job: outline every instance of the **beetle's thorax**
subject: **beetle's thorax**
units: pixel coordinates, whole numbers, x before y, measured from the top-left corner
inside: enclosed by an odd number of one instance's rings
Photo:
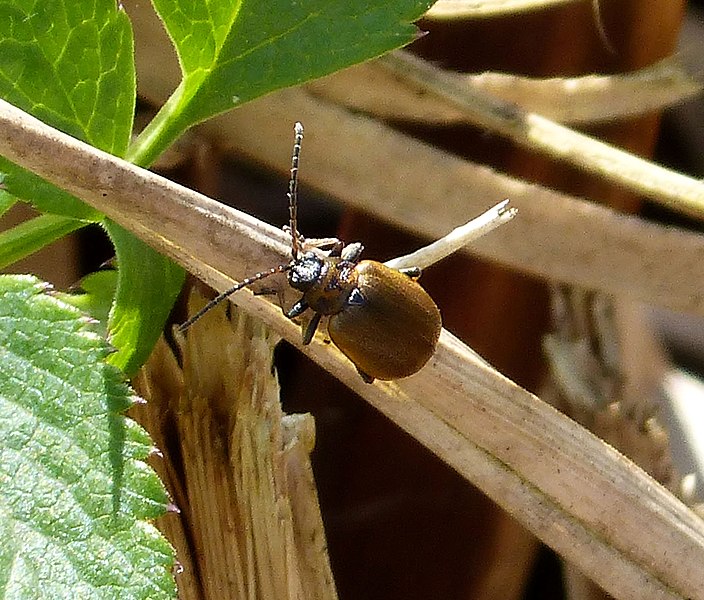
[[[289,283],[304,294],[303,299],[311,309],[324,315],[334,314],[343,310],[350,295],[357,285],[356,263],[339,257],[324,257],[312,252],[307,252],[298,259],[289,271],[288,275]]]

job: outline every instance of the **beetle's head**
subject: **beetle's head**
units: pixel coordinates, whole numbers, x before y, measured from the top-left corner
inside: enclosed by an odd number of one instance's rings
[[[317,282],[323,274],[324,268],[324,259],[312,252],[304,252],[293,264],[288,273],[288,280],[290,285],[297,290],[304,292]]]

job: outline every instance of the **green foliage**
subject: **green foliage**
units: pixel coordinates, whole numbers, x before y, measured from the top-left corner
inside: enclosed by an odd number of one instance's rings
[[[101,319],[100,327],[80,317],[78,309],[43,291],[43,285],[28,277],[0,277],[0,585],[7,598],[171,598],[175,594],[172,577],[173,552],[147,521],[164,512],[167,502],[165,492],[143,460],[151,448],[146,434],[123,414],[131,399],[117,367],[130,375],[143,363],[157,339],[183,281],[184,271],[123,229],[66,192],[0,157],[0,216],[18,200],[29,201],[43,214],[0,235],[0,265],[7,265],[87,223],[101,223],[115,243],[119,272],[97,274],[83,281],[84,292],[69,301]],[[409,24],[432,4],[426,0],[239,0],[153,0],[179,56],[183,78],[171,98],[135,142],[130,142],[136,91],[132,31],[127,15],[114,0],[0,0],[0,97],[61,130],[116,155],[146,167],[192,125],[266,93],[328,74],[412,41],[417,31]],[[102,340],[107,318],[113,353]],[[108,316],[108,299],[115,297]]]
[[[130,376],[134,374],[147,358],[162,332],[164,324],[186,277],[184,270],[168,259],[158,254],[144,243],[116,224],[108,221],[106,226],[111,238],[115,244],[118,262],[119,276],[115,300],[109,319],[110,341],[115,347],[131,349],[131,352],[116,352],[109,360]]]
[[[136,92],[132,32],[128,16],[111,0],[98,0],[66,2],[62,0],[17,0],[0,5],[0,21],[6,27],[0,39],[0,93],[4,98],[52,125],[99,148],[119,156],[126,153],[131,134]],[[112,339],[117,351],[111,359],[132,373],[148,355],[160,333],[183,280],[183,272],[168,260],[130,235],[111,236],[118,255],[122,255],[119,290],[112,312],[112,322],[119,325],[119,334]],[[5,266],[87,223],[102,221],[102,215],[62,190],[0,157],[0,169],[7,172],[7,185],[14,196],[30,202],[38,209],[49,214],[22,225],[0,237],[0,265]],[[161,293],[144,294],[143,269],[153,276],[146,284]],[[146,303],[136,306],[135,301],[141,299]],[[113,229],[110,223],[105,226],[110,233]]]
[[[42,212],[70,218],[87,223],[97,222],[102,218],[102,214],[65,191],[44,180],[31,172],[24,169],[0,156],[0,169],[7,171],[6,185],[16,199],[22,200],[31,204],[38,210]]]
[[[7,0],[0,4],[0,22],[3,26],[0,42],[0,97],[27,111],[47,123],[79,139],[119,156],[125,154],[131,135],[135,96],[135,80],[132,32],[127,15],[111,0],[94,0],[67,2],[60,0]],[[31,201],[38,209],[80,219],[87,218],[86,210],[76,201],[68,201],[64,192],[32,189],[42,180],[27,181],[26,173],[3,159],[0,163],[0,170],[8,172],[8,187],[15,196]],[[73,212],[52,202],[54,195],[62,195],[64,203],[72,205]]]
[[[0,232],[0,269],[8,266],[82,226],[82,222],[74,219],[52,214],[45,214],[23,222],[11,229]]]
[[[0,172],[0,218],[17,202],[17,199],[5,189],[6,187],[5,181],[6,177],[6,173]]]
[[[301,2],[286,0],[201,0],[152,0],[177,50],[183,76],[181,83],[155,119],[145,130],[131,150],[129,157],[139,164],[147,164],[182,132],[194,124],[272,91],[324,76],[337,70],[375,57],[413,41],[418,31],[410,22],[419,18],[433,3],[426,0],[308,0]]]
[[[30,112],[38,118],[72,135],[106,151],[119,155],[125,152],[130,137],[134,106],[134,77],[132,33],[127,15],[110,0],[85,0],[80,2],[59,0],[7,0],[0,5],[0,22],[4,23],[0,45],[0,92],[5,100]]]
[[[171,547],[147,521],[165,513],[169,501],[160,481],[144,461],[152,447],[145,431],[123,415],[133,399],[120,371],[103,360],[110,351],[104,340],[90,329],[89,323],[77,309],[44,292],[45,286],[30,276],[0,276],[0,475],[0,587],[8,598],[98,598],[174,598],[175,592],[171,570],[175,561]]]
[[[89,315],[98,321],[94,326],[107,338],[107,323],[117,286],[118,275],[116,270],[106,269],[91,273],[84,277],[70,293],[56,292],[56,296],[65,302],[79,309],[85,314]]]

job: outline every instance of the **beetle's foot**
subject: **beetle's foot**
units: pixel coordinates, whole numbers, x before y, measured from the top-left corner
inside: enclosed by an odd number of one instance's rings
[[[398,271],[405,275],[414,280],[418,279],[422,275],[422,270],[418,267],[410,267],[406,268],[402,268]]]
[[[359,374],[365,383],[372,384],[375,380],[375,378],[362,371],[358,366],[357,370]]]
[[[315,313],[311,319],[308,323],[302,323],[302,341],[303,345],[308,345],[312,340],[322,317],[322,313]]]

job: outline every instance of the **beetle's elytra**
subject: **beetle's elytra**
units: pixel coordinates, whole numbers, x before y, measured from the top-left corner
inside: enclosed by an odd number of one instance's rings
[[[309,344],[323,316],[328,316],[328,332],[332,342],[353,362],[364,381],[371,383],[375,379],[392,380],[410,376],[422,368],[434,353],[442,327],[441,317],[437,306],[416,280],[420,275],[420,269],[394,269],[375,261],[359,259],[364,248],[359,242],[346,245],[335,239],[317,241],[301,238],[296,226],[298,168],[303,131],[302,124],[295,123],[295,139],[288,195],[289,201],[291,248],[291,261],[245,279],[216,297],[180,327],[184,331],[211,308],[235,292],[273,274],[286,272],[289,284],[304,294],[285,314],[292,319],[311,309],[315,314],[303,328],[303,344]]]
[[[331,316],[328,325],[328,331],[332,340],[357,367],[363,377],[391,380],[410,376],[422,368],[434,353],[442,327],[440,312],[430,297],[418,283],[407,275],[376,261],[364,260],[355,265],[359,290],[364,300],[358,304],[351,303],[343,310]]]

